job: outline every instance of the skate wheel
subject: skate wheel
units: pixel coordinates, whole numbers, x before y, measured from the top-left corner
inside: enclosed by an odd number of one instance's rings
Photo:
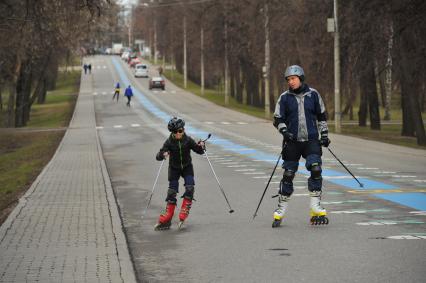
[[[154,230],[158,231],[162,230],[166,230],[170,229],[171,223],[166,224],[158,223],[154,226]]]
[[[310,221],[311,225],[328,225],[329,221],[329,219],[325,216],[315,216],[311,217]]]
[[[272,228],[276,228],[280,226],[281,222],[281,220],[274,220],[272,224]]]

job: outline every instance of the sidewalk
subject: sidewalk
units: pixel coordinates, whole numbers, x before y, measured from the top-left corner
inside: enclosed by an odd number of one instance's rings
[[[0,282],[135,282],[135,276],[117,207],[103,157],[95,125],[94,101],[91,76],[83,74],[79,97],[71,124],[54,156],[19,202],[17,206],[0,228]]]

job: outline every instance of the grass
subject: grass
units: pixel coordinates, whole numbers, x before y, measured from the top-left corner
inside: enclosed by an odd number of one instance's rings
[[[344,124],[342,127],[342,134],[352,136],[398,145],[421,149],[426,149],[426,147],[417,145],[417,140],[413,137],[409,137],[401,136],[401,125],[397,124],[386,125],[388,124],[381,124],[381,131],[372,130],[368,127],[359,127],[357,124],[353,125]],[[216,89],[205,89],[205,94],[201,95],[201,87],[188,79],[186,90],[206,99],[220,106],[225,106],[223,92]],[[228,108],[250,115],[261,118],[265,118],[264,108],[262,108],[244,105],[236,101],[234,98],[230,97],[230,103]],[[165,70],[164,75],[179,87],[184,88],[183,75],[175,70]],[[398,109],[392,109],[391,114],[392,121],[402,121],[402,111],[397,104]],[[355,107],[353,108],[354,118],[353,122],[357,122],[358,117],[357,113],[359,108]],[[334,122],[332,119],[329,123],[330,132],[334,132]],[[341,121],[350,121],[347,114]],[[385,109],[381,108],[380,113],[383,117]],[[423,119],[426,120],[426,113],[422,113]]]
[[[66,127],[71,119],[75,104],[79,88],[80,72],[61,73],[58,78],[57,86],[55,90],[47,93],[46,103],[41,105],[34,104],[31,111],[31,119],[26,127],[18,129],[0,129],[0,224],[4,221],[8,214],[14,206],[21,195],[27,190],[44,167],[49,162],[57,148],[66,130],[42,131],[38,131],[38,128],[51,128]]]

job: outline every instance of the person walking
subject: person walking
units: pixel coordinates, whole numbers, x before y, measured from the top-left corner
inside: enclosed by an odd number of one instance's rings
[[[84,73],[87,74],[88,66],[89,65],[85,64],[83,65]]]
[[[273,222],[272,227],[279,227],[286,212],[290,198],[293,192],[293,180],[298,169],[299,161],[302,156],[306,160],[305,165],[306,169],[310,172],[310,176],[308,180],[308,189],[310,193],[310,206],[311,224],[317,225],[328,224],[327,212],[320,204],[322,192],[322,159],[321,161],[322,151],[321,146],[328,147],[330,140],[328,137],[328,129],[326,111],[325,105],[318,91],[308,86],[305,82],[305,75],[303,69],[297,65],[292,65],[287,68],[284,75],[288,85],[288,90],[281,94],[276,104],[273,124],[283,136],[282,157],[284,161],[282,166],[284,170],[283,176],[279,186],[278,199],[278,207],[273,214]]]
[[[195,187],[194,172],[191,155],[190,156],[191,150],[200,155],[204,153],[205,148],[205,144],[202,140],[197,143],[190,136],[186,135],[184,126],[185,126],[184,120],[176,117],[173,117],[168,123],[168,129],[171,133],[159,151],[156,156],[156,160],[161,161],[169,157],[168,178],[169,184],[169,188],[167,192],[166,203],[166,207],[165,211],[161,213],[158,222],[155,226],[155,230],[162,230],[170,228],[172,220],[177,203],[176,197],[178,192],[179,182],[179,178],[183,177],[184,181],[185,191],[183,195],[183,199],[179,216],[179,228],[188,216],[193,200]]]
[[[126,105],[129,107],[130,107],[131,97],[133,96],[133,92],[131,86],[129,85],[126,89],[124,95],[126,96],[127,100],[128,100]]]
[[[115,87],[115,91],[112,99],[113,101],[115,98],[116,96],[116,100],[118,103],[120,92],[120,84],[121,83],[117,82]]]

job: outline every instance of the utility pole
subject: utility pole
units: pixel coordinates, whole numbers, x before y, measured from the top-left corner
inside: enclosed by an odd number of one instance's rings
[[[338,5],[337,0],[334,0],[334,25],[335,29],[334,34],[334,69],[335,75],[334,73],[335,79],[335,133],[341,133],[341,113],[340,90],[340,59],[339,40],[338,17]]]
[[[183,32],[184,40],[183,44],[184,44],[183,48],[184,54],[183,53],[184,60],[183,64],[184,78],[184,87],[186,90],[187,86],[187,42],[186,25],[186,16],[184,16],[183,21],[183,27],[184,31]]]
[[[269,98],[270,90],[270,48],[269,27],[269,21],[268,4],[268,0],[265,0],[264,9],[264,19],[265,41],[265,57],[264,76],[264,80],[265,86],[264,90],[265,94],[265,118],[269,119],[270,117],[270,96]]]
[[[338,7],[337,0],[333,0],[334,8],[333,18],[327,19],[327,31],[334,34],[334,74],[335,94],[334,98],[335,120],[335,133],[341,133],[341,113],[340,90],[340,59],[339,40],[338,17]]]
[[[201,56],[200,61],[201,59],[201,95],[204,95],[205,85],[204,68],[204,29],[202,24],[201,26],[200,39],[201,51],[200,49]]]
[[[229,82],[228,81],[229,71],[228,52],[228,34],[227,15],[228,17],[227,8],[227,0],[225,3],[225,24],[224,28],[225,50],[225,59],[224,86],[224,90],[225,106],[228,106],[229,104],[229,99],[228,86]]]
[[[156,13],[154,13],[154,64],[157,65],[157,52],[158,54],[157,49],[157,26]]]

